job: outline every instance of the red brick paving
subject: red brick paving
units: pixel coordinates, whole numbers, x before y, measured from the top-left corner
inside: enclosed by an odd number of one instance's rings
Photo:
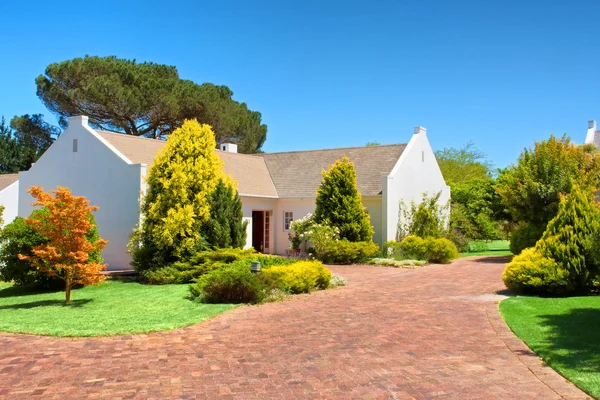
[[[413,270],[366,266],[332,267],[334,271],[347,278],[348,286],[260,306],[242,307],[195,326],[157,334],[81,339],[54,338],[7,334],[0,334],[0,399],[157,399],[162,398],[213,399],[286,399],[309,398],[348,399],[530,399],[587,398],[584,394],[551,369],[543,365],[507,328],[498,313],[495,292],[504,288],[500,280],[503,263],[470,259],[443,266],[435,265]]]

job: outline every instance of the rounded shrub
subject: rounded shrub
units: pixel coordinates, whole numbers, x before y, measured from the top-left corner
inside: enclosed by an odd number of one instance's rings
[[[546,257],[539,251],[535,248],[527,248],[518,255],[514,257],[504,270],[502,278],[507,287],[518,292],[541,293],[560,293],[567,282],[568,271],[560,267],[553,259]]]
[[[225,303],[229,304],[248,303],[259,303],[265,298],[265,287],[255,274],[251,273],[250,269],[245,265],[234,263],[232,265],[211,271],[197,279],[196,283],[190,285],[190,291],[193,297],[198,297],[203,303]]]
[[[427,261],[434,263],[440,263],[444,264],[458,257],[458,251],[456,247],[450,240],[443,238],[435,239],[431,238],[426,239],[427,253]]]
[[[524,249],[529,248],[535,246],[536,242],[541,238],[544,232],[545,227],[541,227],[536,225],[529,224],[525,224],[520,226],[513,231],[510,237],[510,249],[513,254],[517,255],[521,253]]]
[[[285,291],[293,294],[304,293],[308,293],[315,289],[326,289],[330,283],[332,275],[330,271],[324,267],[322,263],[318,261],[301,261],[290,265],[280,266],[274,266],[263,270],[260,275],[266,278],[280,283],[280,287]]]
[[[425,239],[414,235],[406,236],[399,246],[403,254],[406,259],[427,260],[428,247]]]

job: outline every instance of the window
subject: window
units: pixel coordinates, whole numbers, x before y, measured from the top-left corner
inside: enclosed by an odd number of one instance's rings
[[[78,139],[73,139],[73,151],[74,153],[78,152]]]
[[[293,212],[289,211],[284,211],[284,231],[286,231],[290,230],[291,224],[293,221]]]

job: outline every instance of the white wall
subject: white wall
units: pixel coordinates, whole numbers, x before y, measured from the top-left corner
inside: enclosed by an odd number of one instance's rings
[[[88,127],[86,117],[71,117],[69,121],[69,127],[27,172],[21,172],[19,176],[19,215],[25,217],[31,213],[33,197],[25,191],[34,185],[43,187],[47,191],[52,190],[59,186],[67,187],[76,195],[82,195],[89,199],[91,205],[100,206],[95,214],[100,236],[109,241],[102,255],[109,269],[129,269],[130,257],[126,250],[129,236],[139,220],[139,202],[142,180],[146,170],[145,164],[132,164],[119,153],[112,150],[101,137]],[[77,152],[73,151],[73,139],[77,139]]]
[[[4,225],[3,226],[13,221],[18,214],[19,192],[19,180],[10,185],[0,192],[0,205],[3,205],[5,207],[4,212],[2,217],[4,221]]]
[[[413,136],[389,176],[383,178],[383,229],[384,233],[383,242],[395,239],[397,229],[399,205],[401,198],[407,206],[412,200],[419,204],[425,192],[431,195],[441,191],[440,205],[447,204],[450,199],[450,189],[446,184],[436,160],[434,153],[427,138],[425,128],[417,127]]]
[[[383,219],[382,200],[382,196],[368,196],[370,197],[363,196],[362,201],[363,204],[369,214],[370,218],[370,222],[374,230],[373,241],[381,247],[383,244],[382,240],[383,236]]]
[[[315,198],[310,198],[308,199],[278,199],[277,206],[274,215],[276,219],[274,234],[276,241],[275,254],[286,255],[286,250],[290,248],[290,245],[288,237],[289,231],[284,231],[284,211],[292,211],[294,220],[300,219],[310,213],[314,213],[315,205]]]

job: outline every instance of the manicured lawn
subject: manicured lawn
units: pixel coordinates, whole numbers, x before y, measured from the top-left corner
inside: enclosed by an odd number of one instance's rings
[[[494,240],[487,243],[487,251],[477,252],[471,252],[461,253],[458,257],[483,256],[511,256],[512,254],[509,247],[509,242],[505,240]]]
[[[188,285],[169,285],[155,286],[115,281],[108,281],[97,287],[91,286],[76,290],[72,294],[72,303],[68,305],[64,304],[64,292],[40,293],[31,293],[4,283],[0,283],[0,331],[58,336],[94,336],[151,332],[172,329],[193,324],[230,309],[236,306],[219,304],[215,305],[195,303],[188,298]]]
[[[555,298],[517,297],[504,300],[500,304],[501,311],[506,322],[514,332],[521,339],[548,364],[585,391],[596,398],[600,398],[600,296],[591,296],[587,297]]]

